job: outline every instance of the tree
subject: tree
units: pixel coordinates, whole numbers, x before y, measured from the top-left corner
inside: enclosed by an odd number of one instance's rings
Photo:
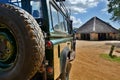
[[[120,34],[120,28],[118,29],[119,31]]]
[[[109,4],[108,2],[108,13],[111,13],[112,15],[111,20],[120,22],[120,0],[108,0]]]

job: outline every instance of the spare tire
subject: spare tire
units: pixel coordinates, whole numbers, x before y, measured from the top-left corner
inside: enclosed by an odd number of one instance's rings
[[[19,8],[12,5],[6,4],[0,4],[0,80],[28,80],[32,78],[37,71],[38,71],[43,60],[45,50],[44,45],[44,38],[41,30],[35,19],[28,13],[22,9]]]

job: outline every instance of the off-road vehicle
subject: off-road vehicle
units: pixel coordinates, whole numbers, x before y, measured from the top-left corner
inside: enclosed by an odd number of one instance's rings
[[[74,60],[75,56],[75,43],[74,32],[72,26],[72,22],[70,19],[70,11],[65,6],[65,0],[0,0],[0,80],[57,80],[68,80],[71,66],[71,61]]]

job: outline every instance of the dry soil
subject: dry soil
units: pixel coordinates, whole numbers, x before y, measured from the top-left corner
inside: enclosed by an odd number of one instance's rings
[[[107,45],[104,44],[111,41],[77,41],[76,52],[76,58],[72,63],[72,67],[70,75],[70,80],[120,80],[120,63],[116,62],[109,61],[100,57],[100,54],[105,53],[109,53],[110,47],[111,46]],[[120,50],[120,48],[118,48],[116,49]]]

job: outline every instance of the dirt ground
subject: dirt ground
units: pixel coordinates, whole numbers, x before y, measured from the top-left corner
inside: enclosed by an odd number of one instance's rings
[[[76,58],[72,63],[72,67],[70,75],[70,80],[120,80],[120,63],[116,62],[109,61],[104,59],[100,57],[100,54],[105,53],[109,53],[110,47],[111,46],[107,45],[104,44],[111,41],[77,41],[76,52]],[[118,48],[119,49],[120,51],[120,48]]]

